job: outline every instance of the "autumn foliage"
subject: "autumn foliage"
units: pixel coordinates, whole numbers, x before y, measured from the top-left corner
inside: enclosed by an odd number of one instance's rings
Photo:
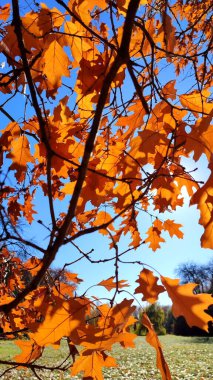
[[[212,156],[213,144],[212,70],[210,56],[212,45],[212,0],[171,1],[141,0],[57,0],[41,3],[12,0],[0,2],[0,51],[1,63],[0,80],[2,128],[0,157],[1,173],[1,198],[0,211],[1,225],[0,288],[0,319],[4,337],[13,338],[22,351],[10,362],[0,361],[4,365],[30,368],[34,374],[43,367],[37,361],[49,345],[59,348],[62,338],[67,340],[70,354],[69,365],[61,364],[56,369],[63,371],[70,367],[71,376],[81,373],[84,379],[103,380],[102,368],[118,366],[110,351],[116,342],[123,347],[134,347],[135,335],[128,330],[134,322],[134,297],[154,303],[162,292],[167,292],[173,303],[172,309],[175,317],[183,315],[190,326],[197,326],[207,331],[212,318],[206,311],[213,301],[210,294],[194,294],[195,284],[180,285],[179,280],[165,277],[141,262],[141,271],[135,285],[135,297],[124,292],[128,287],[128,277],[120,278],[119,267],[125,259],[125,254],[138,249],[143,250],[144,243],[155,252],[167,238],[183,238],[182,226],[167,216],[183,205],[183,188],[200,212],[200,223],[204,229],[201,239],[201,247],[213,248],[213,161]],[[113,290],[113,296],[104,302],[96,298],[94,286],[93,297],[78,293],[77,287],[82,280],[72,270],[72,263],[83,260],[94,264],[113,262],[113,273],[95,286]],[[170,380],[171,376],[158,338],[148,317],[144,313],[143,322],[148,331],[147,340],[156,350],[157,364],[163,379]],[[83,251],[81,238],[93,239],[97,232],[109,240],[110,255]],[[187,168],[187,162],[198,161],[203,154],[208,161],[211,174],[205,184],[193,178],[194,171]],[[66,245],[77,255],[77,259],[68,259],[58,276],[51,276],[50,266]],[[120,250],[120,243],[126,234],[130,238],[126,251]],[[143,230],[143,215],[150,215],[149,229]],[[30,238],[28,225],[39,232],[35,239]],[[95,307],[97,324],[88,323]],[[125,294],[121,302],[116,299],[118,294]],[[40,239],[41,229],[45,238]]]

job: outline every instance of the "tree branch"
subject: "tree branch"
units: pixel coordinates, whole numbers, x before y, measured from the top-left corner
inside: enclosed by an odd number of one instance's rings
[[[113,63],[103,83],[96,109],[90,132],[86,142],[83,157],[75,187],[69,206],[68,211],[63,224],[59,231],[57,236],[53,244],[49,244],[42,262],[42,267],[40,270],[27,287],[21,292],[19,294],[15,300],[7,304],[0,306],[0,311],[7,313],[13,308],[17,306],[29,292],[35,290],[47,270],[53,261],[59,249],[63,243],[65,237],[69,229],[73,219],[78,201],[86,175],[89,162],[94,146],[95,140],[98,130],[104,107],[106,103],[111,84],[122,64],[125,64],[127,59],[129,59],[129,46],[136,13],[139,6],[140,0],[130,0],[124,25],[122,38],[120,47]],[[23,62],[26,72],[26,74],[30,88],[31,94],[35,109],[40,118],[39,122],[43,138],[45,144],[47,139],[45,131],[44,121],[40,113],[37,109],[38,104],[34,87],[30,71],[27,60],[25,48],[22,40],[21,23],[17,1],[13,0],[14,16],[14,20],[17,24],[15,29],[19,43],[20,50],[23,57]],[[48,142],[49,149],[51,149]],[[61,2],[57,0],[59,4]]]

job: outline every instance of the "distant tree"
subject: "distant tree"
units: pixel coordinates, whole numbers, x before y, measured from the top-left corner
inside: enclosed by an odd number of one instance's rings
[[[138,335],[146,335],[146,329],[142,323],[142,317],[145,312],[148,316],[154,327],[155,331],[158,335],[164,335],[166,334],[166,330],[164,326],[165,319],[165,315],[164,310],[157,302],[156,304],[152,304],[142,309],[142,308],[139,309],[135,316],[138,318],[138,322],[134,325],[134,332]]]
[[[193,282],[198,284],[197,288],[195,289],[196,293],[213,293],[213,259],[212,259],[206,264],[199,264],[192,262],[184,263],[179,265],[176,270],[176,273],[180,278],[183,284],[184,283]]]
[[[209,328],[209,333],[195,326],[193,327],[189,327],[184,317],[182,315],[175,320],[174,327],[174,333],[175,335],[188,336],[205,336],[207,337],[212,336],[213,330],[212,332],[212,327]]]
[[[170,306],[163,306],[162,308],[164,311],[165,318],[164,325],[167,334],[172,334],[174,333],[174,329],[175,319],[172,313],[172,310]]]

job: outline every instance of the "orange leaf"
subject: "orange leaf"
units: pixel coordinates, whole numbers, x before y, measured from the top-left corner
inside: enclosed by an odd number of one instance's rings
[[[10,168],[12,170],[16,170],[16,177],[19,182],[21,182],[24,180],[26,171],[27,169],[27,165],[29,162],[33,163],[34,159],[30,152],[30,148],[28,140],[24,134],[23,136],[21,136],[17,139],[12,141],[11,144],[12,152],[7,155],[7,157],[12,158],[13,162]]]
[[[37,304],[38,309],[42,314],[44,318],[43,322],[39,323],[36,322],[30,326],[30,330],[35,332],[29,334],[37,344],[41,346],[45,346],[59,342],[62,337],[68,337],[72,335],[72,340],[74,343],[74,339],[78,337],[77,329],[84,323],[86,311],[88,305],[88,301],[84,300],[71,299],[68,301],[64,301],[64,299],[58,296],[52,294],[50,300],[40,299],[40,305],[38,301]]]
[[[126,280],[121,280],[117,282],[119,283],[113,282],[115,278],[115,277],[111,276],[113,277],[107,278],[109,279],[104,280],[97,284],[97,285],[102,286],[103,286],[109,291],[116,288],[117,287],[119,288],[128,287],[129,285]]]
[[[15,122],[10,122],[5,129],[1,131],[2,133],[1,137],[0,138],[0,144],[2,148],[3,151],[7,150],[11,150],[11,142],[15,139],[19,137],[20,137],[21,131],[19,125]]]
[[[4,305],[13,301],[15,298],[7,295],[8,294],[2,295],[1,293],[0,304],[0,305]]]
[[[129,5],[130,0],[117,0],[117,6],[119,10],[119,13],[125,16]],[[140,5],[145,5],[147,4],[147,0],[140,0]]]
[[[133,300],[124,299],[121,303],[111,307],[105,304],[96,308],[99,312],[98,323],[96,328],[93,326],[87,324],[87,329],[84,333],[83,342],[80,344],[90,350],[97,351],[109,351],[115,343],[120,343],[124,347],[134,347],[134,340],[137,336],[134,334],[129,332],[129,326],[133,325],[137,320],[131,315],[135,309],[135,306],[131,306]]]
[[[32,223],[34,219],[33,214],[37,214],[37,210],[36,212],[33,208],[34,204],[32,202],[34,194],[31,195],[31,194],[27,191],[24,196],[24,205],[20,208],[22,208],[23,215],[29,223],[30,224]]]
[[[204,186],[197,190],[197,192],[192,196],[190,204],[197,204],[197,207],[200,211],[200,217],[199,222],[204,228],[204,232],[201,238],[201,243],[202,247],[207,248],[213,249],[213,193],[213,174],[211,173],[210,177],[204,185]],[[213,161],[209,166],[210,169],[213,169]]]
[[[210,294],[194,294],[193,291],[198,284],[191,283],[182,285],[179,284],[179,279],[169,279],[171,278],[161,276],[161,280],[167,291],[169,296],[173,302],[172,311],[175,317],[184,316],[187,322],[190,327],[196,326],[208,332],[208,324],[213,318],[203,310],[207,310],[209,306],[213,304],[213,299]]]
[[[150,227],[147,232],[148,237],[146,238],[145,243],[150,243],[149,246],[154,251],[156,251],[159,247],[160,249],[160,242],[165,242],[165,239],[160,236],[161,232],[158,228],[154,226],[155,227]]]
[[[173,220],[168,219],[164,222],[163,226],[164,230],[166,230],[168,231],[170,236],[173,237],[175,234],[178,238],[182,239],[183,237],[183,232],[179,230],[182,225],[180,224],[175,223]]]
[[[175,28],[172,24],[172,20],[170,16],[165,12],[163,12],[163,23],[162,23],[164,31],[164,41],[166,45],[166,50],[167,48],[169,52],[173,52],[176,42],[175,33],[176,29]]]
[[[156,302],[159,294],[165,291],[164,287],[160,285],[157,285],[158,277],[153,276],[153,272],[147,269],[143,269],[141,272],[137,281],[139,285],[135,290],[134,294],[140,293],[144,294],[142,300],[145,301],[152,303]]]
[[[146,335],[146,340],[151,346],[155,348],[157,355],[157,368],[160,370],[161,374],[163,380],[171,380],[171,376],[169,368],[165,360],[160,342],[154,330],[153,326],[146,313],[144,313],[142,319],[142,323],[148,330],[147,337]]]
[[[71,48],[71,52],[73,57],[78,65],[81,60],[82,60],[83,54],[84,52],[93,51],[92,48],[90,41],[89,41],[85,38],[79,38],[79,36],[85,35],[85,31],[80,29],[79,31],[79,25],[74,22],[70,21],[66,21],[65,26],[65,33],[67,33],[65,40],[66,45],[67,45]],[[88,12],[88,7],[86,11]]]
[[[115,359],[106,355],[104,352],[99,352],[88,350],[83,350],[80,355],[80,356],[76,361],[73,366],[71,372],[72,376],[74,376],[83,370],[84,374],[84,378],[90,380],[88,379],[99,380],[104,380],[102,373],[102,367],[116,367],[117,365]]]
[[[175,80],[172,80],[168,82],[162,89],[163,96],[167,99],[169,98],[173,100],[177,99],[176,98],[176,93],[177,91],[174,86],[175,86],[176,82]]]
[[[7,4],[6,5],[2,7],[1,5],[0,7],[0,20],[6,21],[9,18],[10,14],[10,5],[9,3]]]
[[[194,91],[189,94],[184,94],[180,96],[179,97],[182,105],[190,110],[194,113],[196,114],[197,112],[200,113],[204,112],[204,113],[208,114],[212,111],[213,107],[212,103],[208,103],[206,100],[210,93],[207,91],[203,91],[202,94],[198,91]]]
[[[118,334],[122,331],[126,331],[127,327],[129,326],[129,322],[133,313],[136,307],[132,305],[133,300],[129,300],[125,299],[120,303],[111,308],[107,305],[103,305],[99,307],[98,308],[102,316],[103,317],[99,319],[98,324],[99,327],[104,329],[108,328],[111,330],[110,335],[111,336],[114,334]],[[133,342],[132,342],[135,338],[134,334],[127,333],[130,339],[131,340],[129,340],[131,348],[133,346]],[[123,337],[118,336],[117,338],[117,342],[119,342],[124,346],[125,346],[126,336],[124,342],[122,338]]]
[[[100,226],[104,224],[109,222],[112,218],[110,214],[104,211],[99,211],[101,212],[97,213],[95,220],[93,223],[93,226]],[[103,235],[107,235],[109,233],[104,229],[100,229],[100,231]],[[114,228],[112,224],[111,224],[107,227],[111,230],[114,230]]]
[[[77,277],[79,276],[75,273],[73,273],[66,271],[64,274],[67,280],[71,282],[77,283],[78,284],[83,281],[83,280]]]
[[[70,64],[69,58],[60,45],[55,39],[48,47],[44,54],[44,58],[45,64],[43,71],[43,73],[47,78],[50,83],[53,87],[54,88],[58,88],[61,84],[61,77],[64,76],[69,77],[69,72],[68,67]]]
[[[13,196],[15,197],[10,197],[9,201],[8,202],[8,212],[10,216],[12,224],[15,225],[16,225],[17,222],[21,215],[21,211],[22,205],[21,206],[19,202],[17,202],[17,196]]]
[[[21,354],[16,355],[15,358],[14,358],[17,363],[31,363],[38,359],[42,354],[44,348],[38,345],[34,342],[30,340],[31,341],[26,341],[18,340],[14,342],[16,343],[15,344],[19,346],[22,351]]]
[[[42,261],[36,257],[34,256],[31,257],[31,258],[24,263],[24,268],[28,269],[29,272],[30,270],[31,275],[34,276],[35,276],[40,269],[41,269],[42,265]]]

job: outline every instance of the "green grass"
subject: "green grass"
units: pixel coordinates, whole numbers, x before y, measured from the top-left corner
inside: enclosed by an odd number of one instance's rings
[[[160,337],[163,348],[164,354],[171,371],[172,380],[203,380],[212,379],[213,340],[213,338],[197,338],[169,336]],[[104,369],[104,378],[110,380],[118,379],[121,380],[160,380],[161,377],[156,367],[155,351],[146,343],[144,337],[136,338],[136,349],[123,349],[117,345],[113,348],[113,355],[117,358],[117,362],[120,364],[118,368]],[[45,356],[39,361],[44,364],[50,366],[61,362],[68,351],[64,342],[60,350],[54,350],[50,348],[46,349]],[[20,351],[12,342],[6,341],[0,341],[0,358],[6,360],[10,359]],[[37,379],[30,371],[19,371],[12,369],[13,370],[3,375],[2,379],[7,380],[11,379],[18,380]],[[43,374],[38,372],[42,379],[52,379],[63,380],[70,379],[69,371],[60,374],[47,371]],[[0,365],[1,374],[4,368]],[[78,379],[81,377],[74,377],[71,379]]]

